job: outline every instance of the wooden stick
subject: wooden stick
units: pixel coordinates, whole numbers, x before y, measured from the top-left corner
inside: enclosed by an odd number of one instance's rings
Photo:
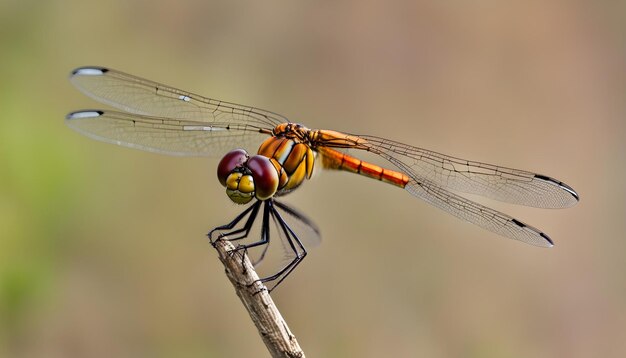
[[[218,252],[219,258],[225,267],[225,273],[233,285],[237,294],[242,301],[272,357],[304,358],[305,354],[301,349],[295,337],[291,332],[274,303],[266,287],[259,281],[259,277],[248,257],[243,250],[236,250],[232,243],[225,238],[214,241],[213,245]]]

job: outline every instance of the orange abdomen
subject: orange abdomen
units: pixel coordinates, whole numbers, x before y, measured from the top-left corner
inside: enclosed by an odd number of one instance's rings
[[[322,156],[322,163],[325,168],[331,169],[348,171],[381,181],[392,184],[399,187],[404,188],[409,180],[408,176],[402,172],[386,169],[371,163],[366,162],[346,154],[327,147],[319,147],[318,150]]]

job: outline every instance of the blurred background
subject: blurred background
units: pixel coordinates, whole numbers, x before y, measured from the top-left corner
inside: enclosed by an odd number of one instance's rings
[[[75,66],[103,65],[204,95],[272,110],[311,127],[377,135],[460,157],[539,172],[562,180],[578,190],[582,202],[566,210],[540,210],[481,200],[549,233],[557,246],[545,250],[509,240],[463,222],[391,186],[345,173],[323,173],[286,198],[322,228],[323,242],[272,295],[308,357],[623,357],[626,353],[626,202],[625,175],[626,7],[623,2],[524,1],[441,2],[437,1],[338,2],[76,1],[1,0],[0,11],[0,357],[262,357],[268,354],[204,235],[210,228],[229,221],[242,209],[231,204],[215,177],[216,158],[176,158],[147,153],[90,140],[65,127],[63,118],[71,110],[102,107],[72,88],[66,77]]]

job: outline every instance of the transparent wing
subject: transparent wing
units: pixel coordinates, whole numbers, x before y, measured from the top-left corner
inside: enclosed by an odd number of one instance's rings
[[[406,187],[407,191],[433,205],[461,219],[503,236],[537,246],[546,247],[554,246],[552,240],[544,233],[539,230],[520,221],[508,215],[452,193],[432,183],[426,181],[419,182],[412,178]]]
[[[67,125],[90,137],[108,142],[144,150],[174,155],[222,155],[226,150],[258,144],[275,126],[288,120],[278,114],[253,107],[245,106],[204,97],[114,70],[98,67],[81,67],[72,72],[70,80],[78,89],[96,100],[129,113],[107,111],[83,111],[71,113],[67,116]]]
[[[340,146],[370,151],[379,155],[393,163],[414,180],[413,186],[420,184],[445,188],[465,193],[475,194],[504,202],[540,208],[562,208],[569,207],[578,202],[578,194],[569,186],[562,182],[547,176],[526,171],[466,160],[374,136],[364,136],[346,135],[349,145],[342,144],[345,140],[336,142],[341,144],[335,145],[331,142],[324,144],[330,146]]]
[[[272,112],[252,107],[209,98],[198,95],[145,79],[114,70],[100,67],[82,67],[73,71],[69,79],[82,92],[100,102],[127,112],[151,116],[192,120],[207,123],[219,122],[224,123],[252,124],[259,127],[271,129],[277,125],[288,121],[285,117]]]
[[[377,154],[391,162],[410,178],[405,188],[411,194],[461,219],[503,236],[538,246],[549,247],[553,245],[552,241],[545,233],[510,216],[450,192],[446,189],[469,193],[507,202],[529,206],[547,208],[559,208],[568,207],[578,202],[578,195],[572,188],[561,182],[546,176],[525,171],[460,159],[374,136],[360,136],[328,132],[317,145],[364,150]]]
[[[226,122],[227,123],[214,122],[210,123],[190,120],[165,118],[110,111],[90,110],[69,113],[66,118],[67,125],[73,129],[91,138],[123,146],[164,154],[184,156],[219,156],[234,148],[244,146],[249,143],[258,142],[267,134],[264,129],[251,124]]]
[[[274,200],[275,208],[278,209],[283,218],[294,231],[305,246],[306,247],[315,247],[320,245],[321,241],[321,232],[314,222],[300,211],[282,202]]]

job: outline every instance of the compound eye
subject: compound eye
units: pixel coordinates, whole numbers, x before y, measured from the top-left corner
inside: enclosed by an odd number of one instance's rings
[[[247,165],[248,169],[251,171],[254,182],[256,199],[265,200],[271,198],[277,191],[279,183],[279,178],[277,170],[267,157],[256,155],[249,158]]]
[[[229,152],[223,157],[218,165],[217,172],[218,179],[223,186],[226,186],[226,182],[229,175],[235,168],[243,166],[249,157],[248,153],[242,149],[236,149]]]

